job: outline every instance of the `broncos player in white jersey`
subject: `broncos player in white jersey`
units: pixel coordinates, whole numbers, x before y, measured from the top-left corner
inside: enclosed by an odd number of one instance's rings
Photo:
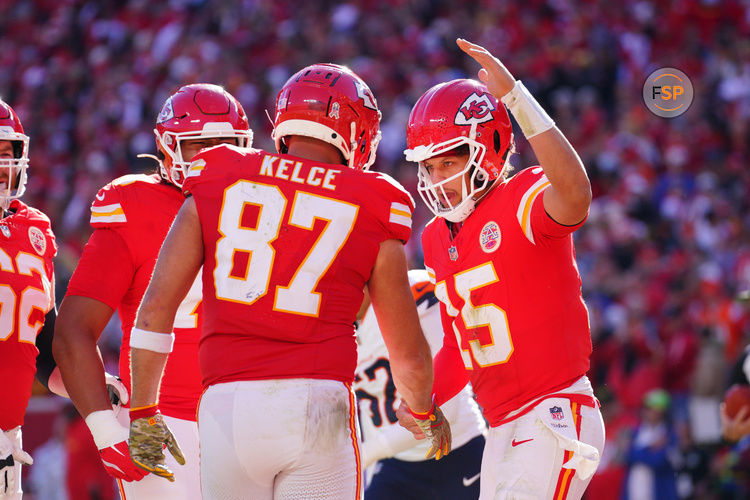
[[[440,408],[450,423],[453,436],[453,449],[449,455],[437,461],[424,459],[430,446],[429,440],[418,440],[398,423],[396,412],[400,399],[391,377],[389,358],[373,309],[369,304],[369,298],[366,294],[358,318],[357,336],[358,342],[358,359],[354,387],[356,391],[363,442],[361,449],[363,467],[369,479],[365,492],[365,500],[424,498],[439,499],[475,499],[479,496],[480,470],[486,425],[473,398],[473,393],[469,384],[457,395]],[[410,270],[409,277],[412,293],[416,302],[422,329],[434,355],[442,344],[443,334],[438,301],[434,293],[434,285],[430,283],[426,270]]]

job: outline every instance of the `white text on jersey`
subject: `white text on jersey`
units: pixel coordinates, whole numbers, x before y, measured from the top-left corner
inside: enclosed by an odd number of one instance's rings
[[[306,177],[300,177],[300,171],[302,167],[302,162],[285,159],[270,155],[265,155],[260,170],[260,174],[265,176],[274,177],[302,184],[307,184],[311,186],[319,186],[331,190],[337,189],[334,183],[336,175],[342,172],[339,170],[328,169],[318,166],[311,166]],[[293,170],[289,172],[290,167]],[[278,161],[278,165],[274,164]]]

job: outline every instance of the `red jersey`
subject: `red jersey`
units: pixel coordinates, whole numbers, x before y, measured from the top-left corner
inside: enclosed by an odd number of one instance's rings
[[[12,200],[9,209],[15,212],[0,220],[0,378],[3,382],[3,392],[0,398],[0,429],[9,430],[21,425],[28,403],[36,370],[36,358],[39,351],[35,344],[36,338],[44,323],[45,316],[55,304],[52,291],[53,277],[53,258],[56,254],[57,248],[48,217],[40,211],[28,206],[19,200]]]
[[[524,170],[496,187],[480,202],[452,240],[445,219],[435,218],[425,228],[422,239],[426,266],[436,281],[436,294],[441,301],[445,335],[443,351],[436,361],[436,386],[439,402],[452,394],[440,394],[440,387],[448,385],[442,378],[456,376],[455,371],[440,367],[445,358],[464,365],[486,419],[494,426],[509,412],[540,396],[552,393],[571,384],[588,371],[591,343],[587,310],[581,294],[581,282],[575,258],[572,234],[582,223],[575,226],[561,226],[545,213],[542,195],[549,183],[540,166]],[[466,379],[459,369],[458,377]]]
[[[200,347],[201,368],[205,386],[227,381],[281,378],[317,378],[352,382],[356,361],[355,318],[382,241],[390,239],[409,240],[413,202],[409,194],[389,176],[260,151],[219,146],[196,155],[183,187],[195,200],[202,228],[205,255],[203,279],[205,307],[204,330]]]
[[[178,188],[162,181],[158,175],[129,175],[116,179],[98,192],[91,208],[91,225],[95,228],[68,286],[67,294],[92,298],[106,304],[119,312],[123,333],[119,362],[120,376],[130,391],[130,335],[141,300],[149,283],[162,243],[184,199]],[[201,299],[200,280],[194,284],[175,316],[175,344],[169,356],[160,388],[160,409],[165,415],[195,421],[197,404],[201,389],[197,350],[201,318],[199,303]]]

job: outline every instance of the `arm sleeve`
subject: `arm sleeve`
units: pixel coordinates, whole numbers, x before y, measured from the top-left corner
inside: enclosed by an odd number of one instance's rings
[[[444,307],[441,304],[441,315],[443,322],[444,336],[443,345],[436,355],[433,362],[434,368],[434,374],[433,393],[436,405],[440,406],[460,392],[465,387],[469,380],[468,375],[463,363],[460,350],[450,324],[450,319],[444,311]]]
[[[39,352],[36,361],[36,368],[37,370],[36,377],[45,388],[49,389],[49,378],[51,374],[56,366],[52,353],[52,343],[55,324],[57,314],[55,306],[46,315],[42,329],[36,338],[36,345]]]
[[[66,295],[74,295],[88,297],[104,303],[114,310],[117,309],[123,297],[129,288],[136,270],[132,255],[123,237],[116,229],[100,228],[95,230],[85,247],[83,254],[69,283]]]

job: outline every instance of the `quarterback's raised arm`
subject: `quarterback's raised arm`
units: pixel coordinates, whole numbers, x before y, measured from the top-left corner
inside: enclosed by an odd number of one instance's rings
[[[483,47],[459,38],[456,44],[482,66],[478,74],[480,80],[486,84],[491,93],[507,107],[519,125],[530,144],[551,185],[544,193],[544,206],[547,213],[557,222],[564,225],[574,225],[580,222],[586,217],[592,196],[590,183],[581,159],[563,134],[555,125],[553,121],[520,81],[516,81],[504,64]]]

